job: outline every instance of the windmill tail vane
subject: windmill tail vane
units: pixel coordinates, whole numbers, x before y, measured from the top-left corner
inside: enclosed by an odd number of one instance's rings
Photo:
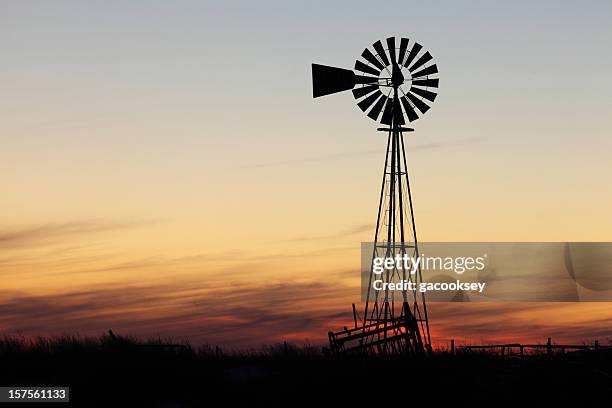
[[[437,66],[433,61],[432,55],[417,42],[404,38],[388,37],[385,42],[376,41],[371,48],[366,48],[356,62],[353,70],[317,64],[312,64],[313,98],[351,90],[359,108],[372,120],[387,126],[377,129],[387,133],[387,145],[376,227],[372,248],[372,260],[378,257],[419,256],[417,236],[403,135],[414,130],[403,125],[414,122],[430,109],[430,104],[435,101],[439,83]],[[425,295],[414,290],[407,290],[397,293],[371,291],[373,275],[370,268],[365,302],[360,314],[353,304],[354,326],[337,332],[329,332],[330,350],[336,354],[360,353],[369,354],[422,354],[431,351],[431,342]],[[386,283],[400,282],[410,277],[417,286],[423,280],[420,268],[414,275],[399,265],[392,272],[381,276]]]

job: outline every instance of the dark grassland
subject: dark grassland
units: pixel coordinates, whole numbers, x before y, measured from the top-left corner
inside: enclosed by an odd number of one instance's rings
[[[67,337],[27,339],[17,337],[0,337],[0,386],[70,386],[71,406],[94,407],[138,407],[313,406],[404,406],[416,404],[489,407],[513,405],[520,406],[612,406],[612,352],[605,350],[502,359],[493,354],[470,352],[453,356],[441,351],[428,358],[402,356],[383,358],[350,357],[334,358],[322,355],[319,347],[284,345],[265,347],[257,350],[225,352],[211,347],[163,347],[161,341],[142,342],[132,338],[87,338]],[[36,403],[31,406],[42,407],[46,404]],[[15,407],[27,406],[22,402]]]

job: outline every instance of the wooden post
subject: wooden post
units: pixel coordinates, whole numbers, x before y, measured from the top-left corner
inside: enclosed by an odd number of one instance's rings
[[[356,328],[358,327],[357,322],[357,317],[355,304],[353,303],[352,305],[354,321],[354,327]]]
[[[520,355],[521,359],[523,358],[524,354],[524,349],[523,345],[520,345]]]
[[[548,337],[547,342],[547,354],[550,355],[552,354],[552,344],[551,339],[552,338]]]
[[[455,344],[454,339],[451,339],[450,344],[450,349],[451,355],[455,356]]]

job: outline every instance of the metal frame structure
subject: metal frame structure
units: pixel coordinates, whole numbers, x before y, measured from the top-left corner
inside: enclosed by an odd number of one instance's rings
[[[357,105],[371,118],[389,126],[377,129],[388,134],[385,163],[381,188],[372,257],[396,258],[408,255],[414,259],[419,257],[418,245],[403,134],[415,130],[404,126],[407,118],[410,123],[418,118],[417,110],[424,114],[429,108],[423,99],[434,102],[436,95],[427,88],[438,86],[438,80],[430,77],[438,72],[436,65],[425,65],[433,59],[427,51],[419,55],[423,47],[416,42],[408,51],[409,40],[401,37],[400,48],[395,48],[395,36],[386,39],[387,49],[378,41],[373,44],[374,53],[366,48],[362,54],[365,62],[358,60],[355,65],[356,70],[369,75],[357,75],[350,70],[313,64],[313,96],[317,97],[351,89],[356,99],[362,99]],[[409,280],[415,284],[414,290],[392,291],[371,291],[373,274],[370,268],[363,316],[359,317],[353,304],[354,327],[335,332],[329,332],[330,349],[334,353],[360,353],[381,355],[403,353],[423,354],[431,350],[430,334],[425,295],[416,290],[423,277],[419,267],[412,273],[403,265],[397,265],[394,269],[384,271],[380,278],[386,283],[397,283]],[[409,91],[404,91],[402,86],[410,85]]]

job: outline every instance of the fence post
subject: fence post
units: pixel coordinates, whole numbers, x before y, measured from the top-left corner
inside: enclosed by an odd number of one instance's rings
[[[551,339],[552,338],[548,337],[547,342],[547,354],[550,355],[552,354],[552,344]]]

